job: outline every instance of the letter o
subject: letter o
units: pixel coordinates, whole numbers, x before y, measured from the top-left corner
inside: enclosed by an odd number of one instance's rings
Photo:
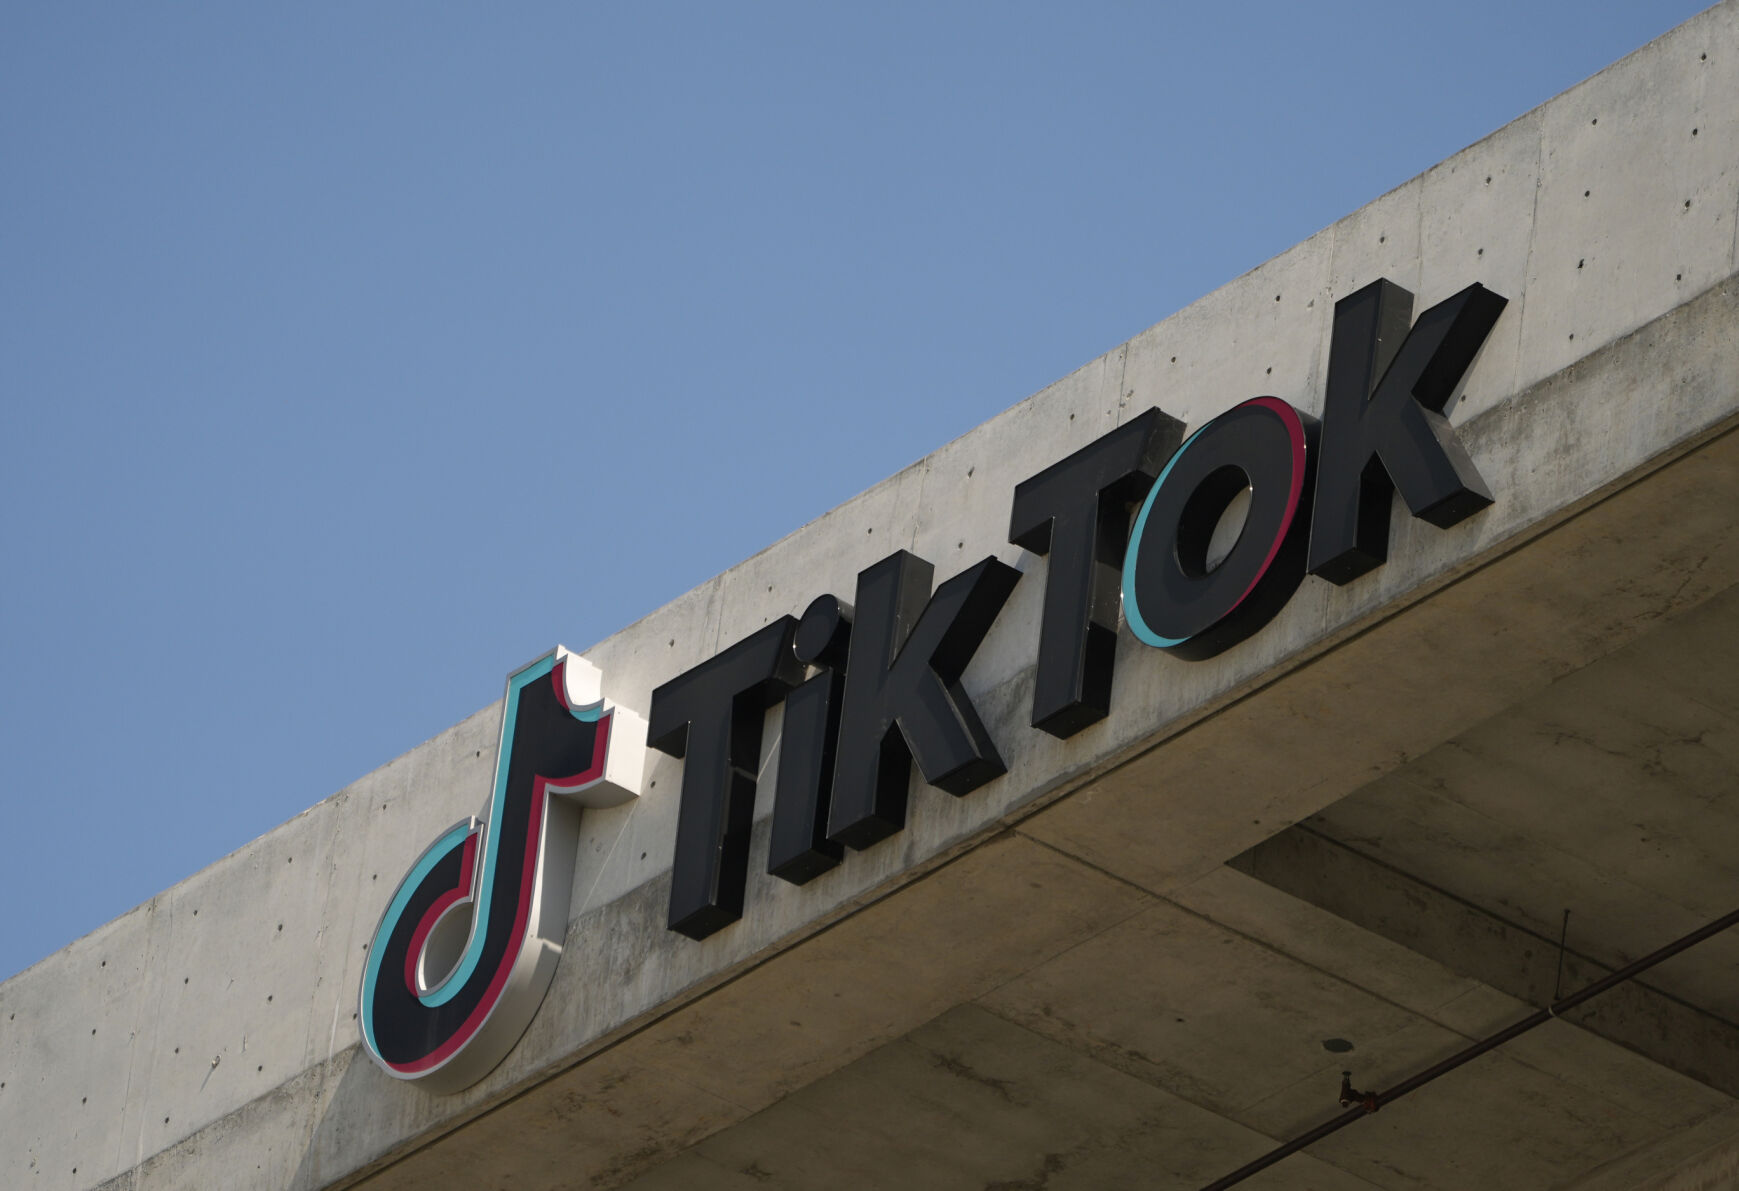
[[[1318,423],[1277,397],[1265,396],[1245,401],[1200,427],[1172,456],[1139,509],[1124,562],[1122,596],[1127,623],[1140,641],[1191,660],[1207,659],[1242,641],[1270,621],[1296,590],[1304,577]],[[1213,530],[1232,499],[1248,485],[1252,496],[1245,523],[1228,555],[1211,569],[1206,556]]]

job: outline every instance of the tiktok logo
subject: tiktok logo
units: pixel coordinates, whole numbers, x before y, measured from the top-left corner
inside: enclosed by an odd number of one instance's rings
[[[443,1093],[463,1089],[488,1074],[516,1044],[545,996],[561,954],[575,870],[580,808],[617,806],[640,793],[646,725],[630,711],[607,707],[600,696],[601,674],[585,660],[559,647],[509,676],[493,789],[482,816],[457,823],[426,849],[400,883],[373,933],[361,990],[359,1020],[365,1049],[391,1075]]]

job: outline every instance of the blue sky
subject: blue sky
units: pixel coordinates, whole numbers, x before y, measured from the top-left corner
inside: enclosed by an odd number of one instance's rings
[[[556,642],[583,649],[1679,23],[1701,3],[1459,3],[700,5],[6,5],[0,13],[0,790],[10,847],[1,874],[0,978],[19,971],[498,698],[508,670]]]

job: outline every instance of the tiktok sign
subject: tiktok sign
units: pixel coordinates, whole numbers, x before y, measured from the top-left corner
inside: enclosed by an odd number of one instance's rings
[[[549,985],[567,925],[580,806],[616,806],[638,793],[646,745],[683,760],[667,927],[700,941],[742,917],[765,711],[784,704],[766,872],[800,886],[904,829],[912,766],[928,784],[962,797],[1005,773],[1004,761],[960,679],[1022,574],[991,556],[934,587],[931,564],[902,549],[861,571],[851,600],[823,593],[799,616],[784,615],[654,690],[646,722],[600,701],[599,676],[580,658],[559,648],[509,678],[495,780],[482,818],[456,823],[422,854],[390,899],[371,944],[361,995],[361,1031],[368,1051],[391,1075],[443,1091],[465,1087],[493,1069],[520,1037]],[[1192,431],[1155,408],[1015,486],[1008,541],[1046,559],[1030,725],[1065,740],[1109,715],[1119,632],[1190,662],[1215,657],[1269,624],[1309,575],[1344,585],[1384,563],[1395,492],[1414,515],[1446,529],[1491,504],[1493,499],[1444,413],[1507,302],[1476,283],[1412,319],[1412,294],[1383,279],[1336,303],[1321,421],[1276,396],[1252,396]]]
[[[1015,487],[1008,540],[1047,559],[1030,723],[1064,740],[1109,715],[1119,620],[1141,641],[1185,660],[1211,659],[1267,625],[1310,574],[1343,585],[1385,561],[1392,496],[1398,490],[1414,515],[1448,528],[1493,500],[1444,413],[1507,302],[1475,284],[1412,319],[1412,294],[1384,279],[1337,303],[1321,422],[1274,395],[1247,399],[1184,437],[1182,424],[1156,409],[1148,411]],[[860,572],[853,601],[822,594],[799,618],[783,617],[653,691],[648,743],[684,761],[668,928],[701,940],[742,916],[764,710],[785,703],[767,872],[799,886],[904,828],[912,764],[927,783],[961,797],[1003,774],[1004,763],[960,679],[1021,574],[989,557],[931,590],[932,567],[901,550]],[[1232,535],[1220,530],[1235,502],[1244,502],[1243,526]]]

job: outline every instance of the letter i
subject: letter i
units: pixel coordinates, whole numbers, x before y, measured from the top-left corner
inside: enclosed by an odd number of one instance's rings
[[[792,651],[798,661],[821,669],[786,695],[769,854],[768,873],[800,886],[838,864],[844,852],[840,844],[827,840],[826,833],[851,625],[851,609],[833,595],[823,595],[814,599],[801,617],[793,637]]]

